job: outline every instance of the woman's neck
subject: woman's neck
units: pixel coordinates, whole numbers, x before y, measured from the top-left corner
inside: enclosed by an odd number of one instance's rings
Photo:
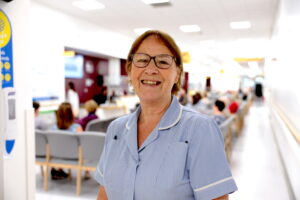
[[[139,122],[142,123],[146,123],[155,120],[155,121],[158,120],[159,121],[168,108],[171,103],[172,97],[170,96],[171,97],[161,102],[155,103],[153,103],[141,102],[141,112],[139,118]]]

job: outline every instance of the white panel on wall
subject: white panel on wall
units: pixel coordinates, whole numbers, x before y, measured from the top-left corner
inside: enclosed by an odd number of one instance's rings
[[[33,91],[34,95],[39,94],[43,96],[58,96],[60,101],[65,100],[65,91],[63,56],[64,47],[70,47],[83,50],[120,58],[125,57],[131,45],[132,39],[116,33],[109,31],[82,19],[75,17],[66,14],[50,8],[33,0],[31,3],[31,34],[32,42],[30,46],[31,60],[33,87]],[[112,78],[112,84],[118,83],[117,78]],[[117,49],[114,44],[119,44]]]
[[[300,135],[300,96],[299,89],[300,81],[298,72],[300,64],[299,55],[300,37],[299,39],[300,30],[299,26],[300,22],[300,1],[280,1],[278,16],[274,28],[274,33],[272,39],[272,45],[270,49],[270,55],[266,63],[265,67],[266,83],[270,91],[270,96],[273,102],[281,109],[288,120],[297,131],[296,132]],[[283,160],[290,182],[290,184],[296,199],[300,199],[300,193],[299,188],[300,184],[299,169],[300,164],[299,155],[300,148],[299,144],[285,126],[279,119],[274,113],[272,117],[273,123],[273,128]]]
[[[121,75],[120,77],[121,72],[120,71],[121,67],[121,63],[120,59],[116,58],[110,58],[108,64],[108,69],[109,73],[108,74],[108,85],[120,85],[121,81]]]
[[[5,200],[20,199],[28,200],[34,198],[35,190],[35,179],[30,177],[35,177],[34,166],[29,160],[34,160],[34,150],[32,146],[32,143],[28,142],[34,136],[33,124],[33,120],[31,120],[27,127],[24,115],[26,109],[32,109],[32,105],[31,84],[30,80],[31,76],[29,52],[28,47],[30,46],[29,37],[29,16],[30,0],[25,0],[21,1],[13,1],[9,3],[0,2],[1,8],[7,15],[10,20],[12,29],[13,59],[14,87],[16,91],[16,104],[17,134],[14,148],[12,152],[12,156],[8,159],[4,159],[2,165],[4,172],[4,192],[0,192],[4,197],[0,198]],[[31,147],[27,147],[27,143],[31,145]]]
[[[300,64],[299,55],[300,37],[299,39],[300,30],[299,26],[300,22],[300,1],[280,1],[278,20],[277,21],[274,30],[274,34],[272,40],[272,52],[270,53],[270,57],[266,65],[265,71],[267,83],[271,90],[271,96],[276,103],[281,107],[289,119],[298,131],[300,134],[300,96],[299,89],[300,81],[298,72]]]

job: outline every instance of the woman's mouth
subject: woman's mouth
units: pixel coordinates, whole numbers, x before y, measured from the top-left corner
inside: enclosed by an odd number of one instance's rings
[[[161,82],[160,81],[148,80],[141,80],[141,83],[145,85],[155,86],[160,84]]]

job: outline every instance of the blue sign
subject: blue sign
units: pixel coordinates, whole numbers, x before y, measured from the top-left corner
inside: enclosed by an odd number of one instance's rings
[[[79,79],[83,77],[83,66],[84,60],[83,56],[79,55],[77,55],[73,57],[65,57],[65,78],[72,78]]]
[[[13,62],[12,41],[12,31],[10,22],[8,18],[4,12],[0,8],[0,59],[1,57],[0,64],[0,80],[2,83],[2,88],[10,87],[14,87],[13,80]]]

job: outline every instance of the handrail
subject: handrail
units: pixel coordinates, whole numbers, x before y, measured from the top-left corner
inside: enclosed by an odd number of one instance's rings
[[[273,102],[271,104],[274,109],[275,107],[275,109],[284,123],[295,139],[300,146],[300,134],[294,126],[286,116],[282,110],[279,105]]]

